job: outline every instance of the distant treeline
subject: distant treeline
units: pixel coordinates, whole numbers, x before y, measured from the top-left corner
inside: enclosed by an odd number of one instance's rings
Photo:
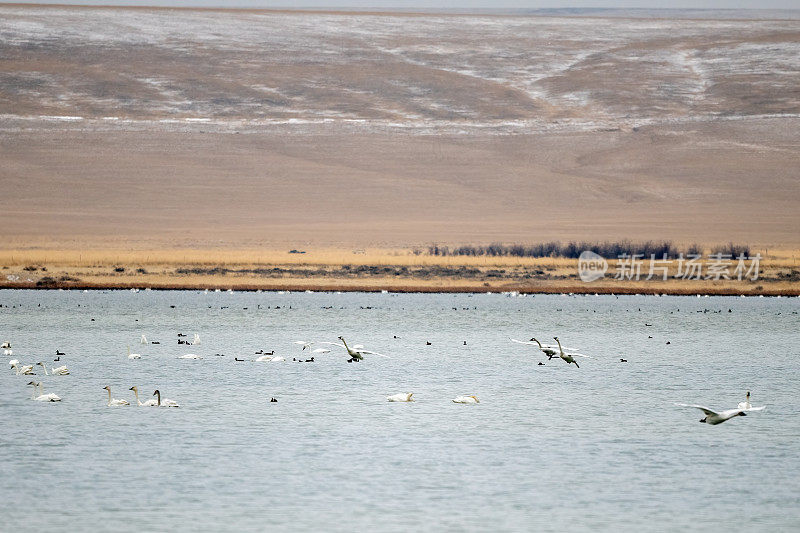
[[[479,256],[500,257],[504,256],[519,257],[549,257],[578,258],[583,251],[591,251],[605,258],[613,259],[625,254],[632,256],[638,254],[645,258],[653,256],[657,258],[677,258],[681,253],[685,257],[691,255],[702,255],[704,250],[700,245],[694,244],[681,248],[668,241],[657,241],[635,242],[624,240],[612,242],[572,242],[564,243],[556,241],[530,245],[493,243],[488,245],[466,245],[451,247],[433,244],[428,247],[427,254],[434,256]],[[746,245],[729,244],[711,247],[711,253],[729,255],[734,258],[743,254],[747,258],[750,254],[750,247]]]

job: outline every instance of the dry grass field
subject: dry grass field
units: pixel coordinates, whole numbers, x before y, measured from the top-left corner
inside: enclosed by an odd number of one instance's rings
[[[654,280],[647,280],[648,262],[643,263],[641,279],[616,280],[618,261],[611,261],[606,278],[590,283],[583,283],[578,276],[577,260],[561,258],[471,257],[454,256],[446,257],[416,254],[411,250],[386,250],[370,249],[345,252],[339,249],[322,249],[294,255],[285,251],[241,250],[208,251],[180,250],[119,251],[11,250],[0,251],[3,278],[0,287],[19,288],[130,288],[276,290],[361,290],[481,292],[485,291],[623,293],[800,295],[800,250],[753,250],[753,254],[764,253],[757,280],[738,280],[734,272],[735,262],[729,268],[729,280],[693,279],[675,279],[677,262],[671,263],[666,282],[657,271]],[[702,277],[706,277],[710,260],[703,261]]]

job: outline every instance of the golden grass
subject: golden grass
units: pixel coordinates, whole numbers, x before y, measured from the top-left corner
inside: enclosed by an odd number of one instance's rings
[[[790,249],[762,250],[761,275],[757,281],[719,280],[615,280],[616,261],[611,261],[605,279],[589,284],[582,283],[577,276],[577,260],[562,258],[472,257],[449,257],[418,255],[407,249],[368,249],[359,251],[335,249],[310,249],[304,254],[291,254],[284,250],[172,249],[134,251],[29,249],[25,250],[0,250],[0,287],[29,288],[34,287],[215,289],[268,290],[381,290],[404,291],[488,291],[621,293],[716,294],[800,294],[800,252]],[[647,276],[648,266],[646,260],[642,266],[642,277]],[[669,275],[676,274],[674,262]],[[122,272],[115,271],[115,267],[125,268]]]

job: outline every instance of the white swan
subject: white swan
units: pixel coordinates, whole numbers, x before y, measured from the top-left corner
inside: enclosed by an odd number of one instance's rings
[[[130,405],[128,401],[123,399],[113,399],[112,396],[110,387],[108,386],[102,388],[108,391],[108,401],[107,406],[125,406]]]
[[[140,402],[138,395],[138,389],[135,385],[129,389],[133,391],[137,402],[139,406],[158,406],[157,401],[156,399],[150,399],[144,402]]]
[[[152,394],[157,396],[157,406],[162,407],[180,407],[178,403],[173,400],[169,399],[161,399],[160,391],[157,390]]]
[[[453,399],[452,398],[452,402],[456,403],[469,404],[475,404],[480,403],[477,397],[473,395],[466,396],[464,395],[460,395]]]
[[[16,373],[16,375],[35,375],[33,371],[33,365],[27,365],[19,366],[19,361],[15,359],[9,362],[12,368]]]
[[[140,339],[140,343],[143,344],[148,344],[148,341],[145,335],[143,334],[142,334]]]
[[[387,401],[392,402],[412,402],[414,401],[412,397],[413,393],[398,393],[398,394],[387,396]]]
[[[750,402],[750,391],[747,391],[746,398],[745,402],[741,402],[738,404],[738,408],[747,411],[759,411],[763,410],[766,406],[753,407]]]
[[[696,408],[702,410],[705,414],[707,416],[700,420],[700,422],[712,425],[717,425],[737,416],[747,416],[743,409],[731,409],[719,412],[716,412],[700,405],[693,405],[680,403],[676,403],[677,406]]]
[[[272,360],[272,356],[267,355],[263,355],[253,360],[256,362],[268,362]]]
[[[314,341],[301,341],[297,340],[299,341],[293,341],[293,343],[298,345],[302,345],[302,350],[309,349],[314,343]]]
[[[330,353],[331,350],[330,349],[322,348],[317,348],[311,351],[313,352],[310,353],[319,354],[323,354]]]
[[[4,351],[4,355],[8,356],[12,356],[13,354],[13,350],[9,349],[5,349]]]
[[[5,349],[10,349],[11,347],[11,343],[8,341],[4,341],[0,347],[0,348]]]
[[[590,356],[584,354],[576,353],[565,353],[557,336],[553,338],[558,343],[559,351],[559,357],[563,360],[569,364],[574,363],[578,369],[579,367],[573,356],[588,357]]]
[[[127,350],[128,352],[128,359],[132,360],[141,358],[141,355],[137,353],[132,353],[130,352],[130,348],[129,345]]]
[[[66,375],[70,374],[65,364],[59,367],[51,367],[51,372],[48,374],[46,365],[42,361],[35,364],[40,366],[44,369],[45,375]]]
[[[355,345],[350,349],[342,335],[338,337],[342,342],[342,344],[327,342],[322,342],[319,344],[324,344],[337,346],[345,348],[350,357],[349,362],[359,361],[363,360],[363,355],[367,354],[374,355],[386,358],[390,358],[387,356],[373,351],[363,350],[363,345]]]
[[[189,353],[191,354],[186,354],[176,357],[179,359],[190,359],[195,360],[202,359],[199,355]]]
[[[44,394],[44,390],[41,382],[34,382],[32,381],[27,384],[29,385],[33,385],[34,389],[32,400],[41,401],[54,402],[61,401],[61,398],[53,393]],[[37,395],[37,389],[39,390]]]
[[[195,333],[192,340],[191,345],[197,345],[201,344],[199,334]]]

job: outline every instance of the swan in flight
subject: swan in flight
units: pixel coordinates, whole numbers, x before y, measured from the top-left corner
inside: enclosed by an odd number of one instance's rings
[[[747,411],[759,411],[763,410],[766,406],[753,407],[750,402],[750,391],[747,391],[746,398],[745,402],[741,402],[738,404],[738,408]]]
[[[302,345],[302,350],[309,349],[310,349],[313,344],[315,344],[314,341],[303,341],[300,340],[292,342],[297,345]]]
[[[398,394],[387,396],[387,401],[392,402],[413,402],[414,400],[412,397],[414,393],[398,393]]]
[[[197,360],[202,358],[199,355],[190,353],[189,354],[185,354],[177,357],[179,359],[188,359]]]
[[[141,355],[137,353],[132,353],[130,352],[130,348],[128,345],[128,359],[131,360],[136,359],[140,359],[141,357]]]
[[[148,344],[148,341],[145,335],[143,333],[141,336],[140,343],[143,344]]]
[[[27,365],[19,366],[19,361],[15,359],[8,362],[16,373],[16,375],[35,375],[33,371],[33,365]]]
[[[466,395],[461,395],[451,400],[454,403],[471,404],[475,404],[480,403],[477,397],[473,395],[465,396]]]
[[[747,416],[743,409],[730,409],[719,412],[716,412],[700,405],[693,405],[680,403],[676,403],[677,406],[686,407],[693,407],[702,410],[706,416],[699,422],[713,425],[717,425],[737,416]]]
[[[35,364],[41,366],[44,370],[46,376],[49,375],[69,375],[70,373],[65,365],[58,367],[51,367],[51,372],[48,374],[47,368],[43,362],[39,362]]]
[[[323,342],[319,344],[333,345],[345,348],[350,356],[349,362],[355,362],[363,360],[363,355],[374,355],[386,358],[390,358],[387,356],[376,352],[365,350],[363,349],[363,345],[355,345],[350,349],[342,335],[338,337],[342,342],[342,344],[327,342]]]
[[[106,386],[102,388],[108,391],[108,406],[125,406],[130,405],[128,401],[123,399],[113,399],[112,396],[110,386]]]
[[[153,394],[157,396],[157,406],[162,407],[180,407],[178,403],[173,400],[169,399],[161,399],[161,395],[159,390],[155,390]]]
[[[565,353],[557,336],[553,338],[558,343],[559,351],[559,357],[563,360],[569,364],[574,363],[578,369],[579,367],[573,356],[588,357],[590,356],[578,353]]]
[[[44,394],[43,386],[42,386],[41,382],[34,382],[32,381],[27,384],[32,385],[34,389],[32,400],[40,401],[55,402],[61,401],[61,398],[53,393]]]
[[[157,401],[156,399],[150,399],[144,402],[140,402],[138,395],[138,389],[135,385],[128,390],[132,390],[134,392],[136,400],[139,406],[158,406]]]
[[[540,350],[551,359],[559,354],[557,353],[554,346],[545,345],[543,346],[539,341],[534,338],[531,339],[531,341],[523,341],[511,338],[508,339],[514,342],[519,344],[528,345],[537,345]]]

